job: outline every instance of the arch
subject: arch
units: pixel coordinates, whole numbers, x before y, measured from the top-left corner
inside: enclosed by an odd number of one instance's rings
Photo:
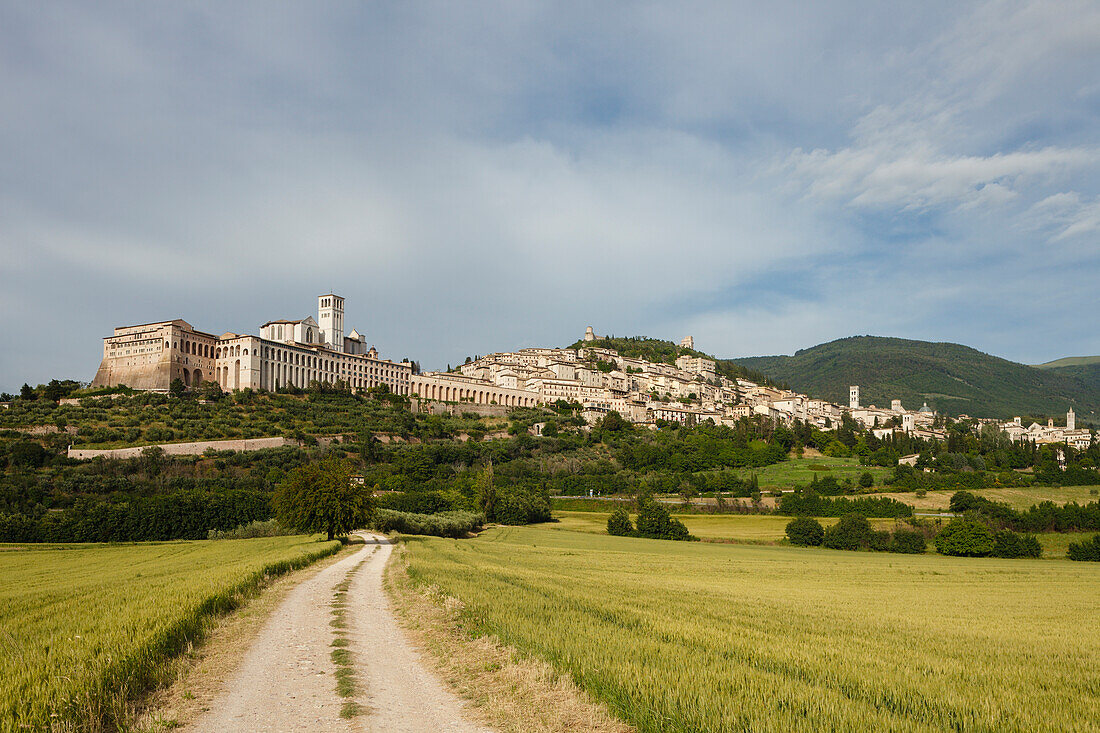
[[[238,359],[235,363],[235,368],[233,376],[233,389],[235,390],[240,389],[241,375],[241,361]]]
[[[189,387],[191,384],[191,374],[189,369],[183,369],[183,382],[185,386]]]
[[[248,354],[248,350],[246,347],[243,351],[243,355],[247,356]]]
[[[195,369],[193,375],[192,379],[196,385],[201,385],[203,378],[203,372],[199,369]]]

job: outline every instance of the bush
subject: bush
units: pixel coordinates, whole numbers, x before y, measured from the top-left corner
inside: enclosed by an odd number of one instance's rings
[[[801,546],[821,546],[824,536],[824,530],[821,524],[816,519],[800,515],[786,525],[786,533],[788,540],[792,545]]]
[[[627,512],[624,508],[620,507],[614,510],[608,518],[607,529],[609,535],[620,536],[631,536],[634,532],[634,527]]]
[[[860,487],[865,488],[871,488],[874,484],[874,479],[873,475],[869,472],[863,472],[860,476],[858,482]]]
[[[894,532],[889,551],[897,553],[914,554],[920,554],[926,551],[927,543],[925,537],[921,532],[917,531],[899,529]]]
[[[953,556],[982,557],[992,555],[995,545],[995,539],[994,532],[981,523],[965,519],[954,519],[937,535],[934,541],[935,547],[941,554]]]
[[[1079,561],[1100,561],[1100,534],[1096,534],[1091,539],[1069,544],[1067,556],[1070,560]]]
[[[991,556],[1002,558],[1041,558],[1042,550],[1041,545],[1033,535],[1021,535],[1009,530],[998,530],[994,536],[994,548]]]
[[[656,539],[663,539],[683,541],[698,539],[689,533],[685,525],[679,520],[672,518],[667,509],[657,502],[650,499],[643,499],[640,503],[637,525],[637,532],[638,536]]]
[[[244,539],[292,535],[296,532],[279,524],[276,519],[264,521],[257,520],[239,526],[234,529],[221,531],[213,529],[209,530],[207,536],[207,540]]]
[[[464,538],[469,534],[480,530],[484,522],[484,516],[479,513],[463,511],[455,511],[436,514],[421,514],[381,509],[376,509],[371,522],[371,529],[381,532],[399,532],[405,534],[427,535],[454,538]]]
[[[849,514],[842,517],[839,522],[824,531],[823,546],[833,549],[856,550],[869,547],[872,539],[872,530],[866,517],[856,514]]]

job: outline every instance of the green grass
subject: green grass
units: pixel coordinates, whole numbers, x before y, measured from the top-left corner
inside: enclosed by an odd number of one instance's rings
[[[126,727],[131,699],[165,680],[165,661],[201,636],[211,615],[234,608],[243,596],[260,588],[266,577],[302,566],[339,548],[339,543],[321,543],[309,537],[293,536],[239,540],[174,542],[119,545],[51,545],[3,546],[0,550],[0,712],[0,731],[48,730],[62,720],[77,730]]]
[[[770,546],[677,543],[531,528],[496,528],[468,541],[422,538],[409,541],[409,574],[414,580],[462,600],[466,625],[477,633],[488,633],[555,666],[642,731],[758,730],[1025,731],[1096,730],[1100,725],[1100,636],[1091,630],[1100,591],[1100,574],[1090,564],[1061,561],[972,559],[847,552]]]
[[[772,515],[720,515],[672,514],[686,525],[691,533],[703,540],[772,544],[785,538],[785,526],[791,521],[792,517]],[[554,518],[558,521],[540,525],[541,527],[600,534],[606,534],[606,526],[609,513],[554,510]],[[875,529],[888,529],[894,526],[894,519],[869,519]],[[824,518],[819,520],[825,527],[839,521],[835,518]]]
[[[816,475],[819,479],[830,475],[840,481],[849,478],[856,483],[862,473],[869,472],[874,476],[876,485],[881,485],[885,477],[892,474],[892,469],[859,465],[858,458],[842,458],[821,457],[817,458],[793,458],[784,462],[759,468],[747,469],[739,469],[735,471],[739,478],[748,479],[752,474],[756,474],[761,489],[791,488],[796,484],[808,484]]]

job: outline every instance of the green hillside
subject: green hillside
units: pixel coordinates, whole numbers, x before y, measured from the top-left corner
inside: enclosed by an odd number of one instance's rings
[[[1067,357],[1035,366],[1042,369],[1054,369],[1066,367],[1074,367],[1100,365],[1100,356],[1082,356],[1080,357]]]
[[[1009,418],[1015,415],[1060,415],[1072,406],[1083,421],[1100,422],[1100,363],[1038,368],[1001,359],[958,344],[917,341],[886,337],[858,336],[830,342],[796,352],[793,356],[772,356],[733,359],[729,361],[790,384],[796,390],[847,405],[849,384],[861,386],[861,404],[888,407],[891,399],[901,399],[905,408],[918,408],[925,402],[938,411],[951,415],[966,413],[972,416]]]

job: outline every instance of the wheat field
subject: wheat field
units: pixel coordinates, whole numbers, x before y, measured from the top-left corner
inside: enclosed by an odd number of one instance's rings
[[[642,731],[934,731],[1084,731],[1100,729],[1100,569],[1088,563],[1042,560],[997,560],[846,552],[773,546],[678,543],[536,528],[495,528],[474,540],[410,539],[409,576],[462,601],[466,626],[549,662]]]
[[[237,540],[148,543],[120,545],[56,545],[0,546],[0,731],[90,731],[125,727],[135,695],[162,681],[164,662],[197,637],[212,614],[232,608],[243,596],[257,588],[266,576],[297,568],[336,550],[340,544],[301,536]]]

